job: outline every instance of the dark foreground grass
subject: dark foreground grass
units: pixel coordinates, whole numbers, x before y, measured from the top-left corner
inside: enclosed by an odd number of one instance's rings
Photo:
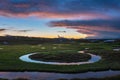
[[[81,72],[93,71],[110,70],[108,69],[116,70],[120,70],[120,60],[119,55],[120,57],[120,51],[116,52],[111,50],[116,46],[120,46],[120,43],[87,43],[74,43],[72,44],[50,44],[32,45],[0,45],[0,48],[4,48],[2,49],[0,49],[0,71],[40,71],[57,72],[74,72],[72,73]],[[20,56],[34,52],[47,53],[53,53],[53,52],[57,53],[61,51],[66,52],[76,52],[80,50],[84,50],[85,48],[89,48],[91,49],[86,52],[91,52],[92,54],[96,54],[102,56],[102,59],[98,62],[92,64],[76,65],[72,65],[70,66],[66,65],[60,66],[62,65],[50,65],[42,64],[30,63],[24,62],[19,59]],[[41,48],[44,47],[45,47],[45,49]],[[54,48],[55,46],[56,48],[56,49]]]

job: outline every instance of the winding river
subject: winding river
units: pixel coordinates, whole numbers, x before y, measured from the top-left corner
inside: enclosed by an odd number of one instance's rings
[[[69,73],[62,73],[46,72],[0,72],[0,78],[3,78],[11,80],[15,79],[20,78],[31,80],[55,80],[64,79],[68,79],[68,80],[77,78],[81,79],[96,78],[101,78],[115,76],[120,75],[120,71],[116,71],[108,70],[109,71],[105,71],[91,72],[91,71],[83,73],[71,73],[73,74]],[[87,64],[96,62],[100,60],[101,58],[100,56],[88,53],[85,53],[91,55],[91,59],[85,62],[68,63],[50,62],[38,61],[30,59],[29,56],[31,55],[38,54],[36,53],[29,53],[31,54],[27,54],[20,57],[20,60],[27,62],[36,63],[45,64],[60,65],[76,65]]]

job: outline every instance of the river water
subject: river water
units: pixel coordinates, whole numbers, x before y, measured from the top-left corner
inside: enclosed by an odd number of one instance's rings
[[[79,79],[94,78],[100,78],[109,77],[113,76],[120,75],[120,71],[116,71],[108,70],[110,71],[106,71],[92,72],[78,73],[71,73],[73,74],[65,73],[61,73],[47,72],[0,72],[0,78],[3,78],[11,80],[14,79],[19,78],[23,78],[31,80],[57,80],[63,78],[68,79],[81,78]]]
[[[31,55],[38,54],[36,53],[29,53],[31,54],[27,54],[20,57],[19,59],[25,62],[36,63],[45,64],[58,65],[75,65],[88,64],[96,62],[100,60],[102,58],[100,56],[89,53],[85,53],[91,56],[91,59],[87,61],[81,62],[77,62],[65,63],[55,62],[51,62],[39,61],[30,59],[29,56]]]

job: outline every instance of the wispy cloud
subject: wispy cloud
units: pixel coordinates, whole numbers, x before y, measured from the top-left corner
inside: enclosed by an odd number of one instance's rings
[[[66,33],[68,31],[56,31],[59,33]]]
[[[34,30],[26,29],[19,30],[21,29],[16,29],[13,27],[9,27],[7,28],[0,28],[0,32],[2,32],[13,31],[19,33],[24,32],[22,33],[26,33]]]
[[[14,30],[12,31],[20,32],[24,32],[24,33],[32,31],[33,30]]]

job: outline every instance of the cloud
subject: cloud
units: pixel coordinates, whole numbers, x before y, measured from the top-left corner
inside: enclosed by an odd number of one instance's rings
[[[101,19],[97,19],[93,20],[68,20],[54,21],[50,22],[49,26],[54,27],[63,27],[72,29],[76,29],[76,31],[83,34],[87,34],[89,38],[90,37],[95,37],[93,38],[97,37],[95,38],[102,37],[100,38],[110,37],[114,38],[118,37],[116,38],[120,37],[119,34],[120,36],[120,19],[105,20]]]
[[[8,29],[1,28],[0,30],[0,34],[2,32],[4,32]]]
[[[24,32],[24,33],[32,31],[33,30],[28,29],[24,29],[22,30],[16,29],[13,27],[9,27],[5,28],[0,28],[0,32],[11,31],[20,32],[18,33],[23,32]]]
[[[57,31],[60,33],[66,33],[66,31]]]
[[[117,14],[117,18],[118,16],[120,17],[118,13],[120,13],[120,9],[119,11],[120,5],[120,1],[118,0],[104,0],[106,1],[100,0],[63,0],[65,1],[59,0],[0,0],[0,14],[1,16],[12,17],[21,17],[38,16],[44,18],[60,18],[65,19],[65,18],[69,19],[80,18],[84,19],[99,18],[108,18],[115,17],[114,14]]]
[[[33,30],[15,30],[13,31],[20,32],[24,32],[24,33],[32,31]]]

